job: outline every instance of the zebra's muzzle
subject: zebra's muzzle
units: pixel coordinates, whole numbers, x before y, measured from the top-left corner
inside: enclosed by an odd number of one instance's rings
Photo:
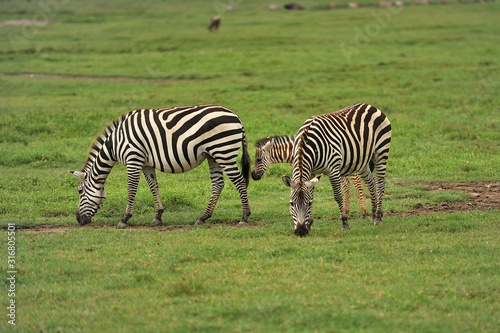
[[[303,237],[308,235],[309,229],[306,225],[307,224],[297,224],[294,232],[296,236]]]
[[[86,215],[81,215],[80,212],[77,212],[76,214],[76,218],[79,224],[81,225],[85,225],[90,223],[92,218]]]
[[[261,179],[262,177],[262,173],[252,172],[251,175],[252,179],[256,181]]]

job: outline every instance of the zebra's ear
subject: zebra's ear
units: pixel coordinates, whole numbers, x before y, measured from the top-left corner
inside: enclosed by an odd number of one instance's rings
[[[84,172],[76,171],[70,171],[70,173],[79,178],[82,180],[85,179],[85,174]]]
[[[269,150],[272,146],[272,139],[270,140],[265,144],[263,145],[261,149],[264,151]]]
[[[292,182],[290,178],[291,177],[285,176],[283,176],[282,179],[284,183],[287,187],[292,187]]]
[[[309,188],[313,188],[318,182],[320,178],[320,176],[316,177],[306,182],[305,181],[305,185]]]

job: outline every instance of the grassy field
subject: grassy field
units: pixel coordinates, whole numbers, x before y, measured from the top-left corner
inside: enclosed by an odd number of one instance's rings
[[[0,225],[3,229],[0,269],[7,276],[7,225],[16,224],[16,297],[8,297],[9,280],[1,294],[3,310],[0,331],[41,332],[156,331],[181,332],[276,332],[498,332],[500,272],[498,263],[499,209],[418,216],[409,214],[416,206],[468,201],[468,195],[454,191],[429,192],[426,185],[437,182],[499,181],[500,148],[499,84],[500,28],[497,3],[490,3],[325,10],[319,1],[304,1],[305,11],[267,11],[267,1],[110,1],[37,1],[0,2]],[[388,167],[388,184],[384,210],[391,213],[377,229],[358,218],[360,208],[353,197],[351,231],[341,232],[328,181],[319,182],[313,211],[316,221],[309,238],[295,238],[288,210],[289,191],[279,179],[291,169],[285,165],[274,165],[262,180],[248,185],[252,214],[249,228],[233,227],[241,214],[239,197],[231,183],[226,186],[212,218],[205,226],[191,226],[206,206],[211,192],[207,165],[185,174],[159,176],[160,190],[166,209],[164,220],[171,228],[162,232],[146,229],[114,230],[126,206],[126,168],[117,165],[106,182],[107,199],[90,227],[76,228],[77,181],[67,170],[80,170],[93,139],[112,119],[132,109],[215,103],[231,108],[242,118],[250,145],[266,135],[293,134],[308,116],[334,111],[357,102],[371,103],[385,112],[393,125],[393,141]],[[154,202],[142,179],[131,226],[147,226],[154,216]],[[213,14],[223,17],[219,32],[211,34],[206,29]],[[7,304],[16,299],[16,327],[7,323]],[[36,232],[30,227],[58,226],[50,232]],[[224,12],[225,4],[235,5],[235,12]]]

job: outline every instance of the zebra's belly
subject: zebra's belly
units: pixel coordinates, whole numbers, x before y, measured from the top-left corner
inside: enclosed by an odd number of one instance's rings
[[[206,158],[203,154],[189,161],[185,159],[177,158],[161,160],[155,160],[149,157],[144,166],[147,167],[151,167],[163,172],[168,173],[181,173],[189,171],[199,166]]]
[[[335,165],[337,166],[323,167],[318,167],[314,168],[312,173],[316,175],[323,174],[327,175],[336,170],[337,169],[342,177],[344,177],[359,173],[362,169],[362,167],[358,165],[355,166],[351,165]]]

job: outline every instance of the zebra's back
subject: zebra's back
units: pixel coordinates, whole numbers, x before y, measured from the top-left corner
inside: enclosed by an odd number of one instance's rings
[[[375,155],[379,158],[387,157],[390,144],[391,130],[391,125],[388,119],[380,110],[368,104],[358,103],[333,113],[320,115],[309,118],[298,131],[294,146],[295,163],[304,164],[306,168],[293,168],[299,172],[305,171],[318,172],[327,171],[338,167],[342,176],[346,176],[358,173],[369,164],[377,161],[372,161]],[[310,177],[309,173],[303,177]]]
[[[201,105],[197,106],[178,107],[163,109],[147,109],[135,110],[128,113],[117,127],[116,134],[116,157],[121,163],[126,165],[135,161],[142,162],[144,166],[151,167],[167,173],[176,173],[188,171],[198,166],[208,156],[234,162],[245,136],[243,127],[238,116],[228,109],[217,105]]]

